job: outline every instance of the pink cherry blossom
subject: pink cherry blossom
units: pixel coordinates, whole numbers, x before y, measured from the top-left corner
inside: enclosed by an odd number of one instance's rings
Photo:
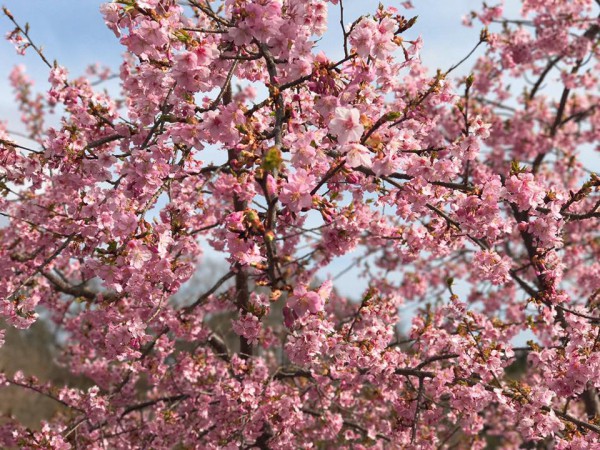
[[[370,156],[369,151],[365,146],[358,144],[350,144],[345,147],[346,153],[346,162],[348,166],[353,168],[361,166],[367,167],[371,167],[372,164]]]
[[[473,273],[475,277],[492,282],[492,284],[504,284],[510,280],[509,269],[510,271],[510,260],[504,256],[504,258],[494,252],[488,251],[482,251],[477,253],[473,259]]]
[[[542,201],[545,195],[543,189],[536,183],[532,174],[528,173],[527,174],[513,175],[506,181],[506,189],[509,195],[509,199],[517,204],[520,210],[528,210],[532,208],[536,208]]]
[[[334,116],[329,125],[329,129],[337,138],[339,144],[343,145],[349,142],[355,142],[359,140],[364,130],[364,126],[360,122],[360,113],[358,109],[355,108],[339,107],[335,109]]]
[[[57,408],[36,424],[4,413],[0,421],[0,448],[364,449],[519,448],[594,449],[600,446],[599,250],[600,184],[592,154],[600,136],[598,81],[598,4],[592,1],[521,0],[520,5],[484,4],[466,16],[465,24],[483,29],[474,43],[453,39],[450,45],[466,58],[453,67],[419,57],[421,49],[436,53],[406,0],[398,6],[319,0],[237,0],[233,1],[125,0],[100,6],[103,19],[125,52],[118,66],[89,65],[84,74],[49,60],[58,52],[6,8],[7,37],[19,54],[40,59],[49,72],[38,79],[17,65],[8,75],[17,113],[0,122],[0,310],[2,351],[13,352],[16,337],[37,322],[53,331],[52,358],[61,368],[61,380],[36,373],[18,359],[0,371],[0,387],[46,399]]]
[[[279,197],[282,203],[288,206],[293,211],[299,211],[305,208],[311,207],[312,203],[312,197],[310,192],[315,182],[315,177],[307,171],[303,169],[298,169],[297,171],[289,175],[287,181],[281,190]]]
[[[259,318],[251,314],[245,314],[236,321],[232,321],[232,327],[233,331],[247,339],[251,343],[257,343],[261,328]]]

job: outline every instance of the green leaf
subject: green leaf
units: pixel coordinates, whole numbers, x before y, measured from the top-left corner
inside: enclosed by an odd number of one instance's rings
[[[280,149],[274,146],[268,149],[264,156],[262,166],[265,170],[270,171],[278,170],[280,168],[283,161]]]

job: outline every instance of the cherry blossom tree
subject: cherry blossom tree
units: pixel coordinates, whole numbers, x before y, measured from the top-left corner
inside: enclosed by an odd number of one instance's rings
[[[117,74],[101,70],[79,79],[48,59],[30,29],[5,9],[12,28],[8,36],[20,53],[30,53],[47,63],[51,89],[37,94],[21,66],[10,77],[26,130],[27,141],[0,127],[0,212],[7,222],[0,232],[0,312],[11,326],[25,329],[37,320],[50,320],[62,336],[60,364],[89,381],[85,387],[50,385],[23,373],[1,375],[0,382],[49,396],[62,406],[59,413],[33,430],[7,418],[0,429],[1,445],[25,448],[220,448],[224,449],[371,448],[600,448],[600,234],[600,178],[590,170],[600,131],[598,83],[599,1],[522,0],[522,17],[505,19],[502,5],[486,5],[465,18],[466,25],[481,28],[478,60],[465,48],[465,59],[445,70],[429,71],[418,58],[422,40],[410,38],[417,29],[407,1],[397,8],[373,5],[372,13],[347,22],[342,0],[121,0],[101,6],[104,20],[127,51]],[[343,297],[337,288],[344,278],[323,277],[323,270],[342,255],[352,259],[368,287],[354,298]],[[228,271],[199,293],[187,285],[208,246],[225,256]],[[329,26],[342,27],[338,58],[317,51],[314,46]],[[225,313],[234,343],[211,325],[211,319]],[[110,95],[100,81],[116,75],[122,92]],[[330,24],[326,17],[333,8],[341,12],[341,23]],[[474,63],[470,76],[456,76],[456,67]],[[172,300],[183,287],[193,298]],[[403,321],[411,322],[405,334],[398,327]]]

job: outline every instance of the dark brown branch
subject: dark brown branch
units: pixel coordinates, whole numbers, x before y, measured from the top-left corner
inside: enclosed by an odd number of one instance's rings
[[[227,362],[230,362],[231,357],[230,356],[230,352],[228,347],[224,340],[219,336],[214,333],[212,333],[209,337],[207,341],[208,343],[216,353],[218,357]],[[241,354],[244,355],[244,353]]]
[[[16,148],[20,149],[36,154],[42,154],[45,152],[37,150],[36,150],[17,144],[17,143],[2,139],[0,139],[0,145],[4,145],[4,146]]]
[[[583,318],[585,318],[591,321],[591,323],[596,323],[596,324],[600,323],[600,317],[591,316],[583,313],[578,312],[560,305],[556,305],[555,307],[561,310],[566,312],[577,316]]]
[[[528,101],[533,100],[535,96],[542,84],[544,80],[553,67],[561,60],[562,56],[557,56],[549,61],[546,67],[542,72],[538,78],[531,91],[528,97]]]
[[[96,292],[88,288],[85,284],[75,285],[70,284],[62,278],[53,274],[52,272],[42,272],[42,274],[58,291],[71,296],[84,298],[91,301],[97,300],[98,295],[102,294],[103,299],[108,302],[112,302],[120,298],[122,296],[116,292]]]
[[[14,17],[10,11],[5,7],[3,7],[3,12],[15,26],[19,32],[23,34],[27,40],[29,44],[40,57],[46,66],[51,69],[54,67],[48,60],[45,56],[40,48],[33,42],[28,33],[27,29],[28,25],[26,23],[26,29],[23,29],[16,21]]]
[[[107,136],[103,138],[98,139],[87,144],[85,148],[86,149],[90,149],[95,148],[114,141],[127,137],[119,134],[114,134],[116,135]]]
[[[232,270],[224,275],[207,291],[203,294],[199,296],[197,300],[193,303],[183,308],[183,313],[188,313],[197,307],[201,305],[213,294],[228,280],[234,276],[235,274]]]
[[[344,11],[343,0],[339,0],[340,14],[340,24],[343,36],[343,41],[344,57],[348,57],[349,54],[348,49],[348,34],[346,31],[344,23]]]
[[[552,410],[556,415],[562,419],[572,423],[576,425],[581,428],[600,434],[600,427],[591,423],[583,421],[563,412],[563,411],[553,408]],[[544,407],[543,410],[549,411],[549,407]]]
[[[446,76],[449,74],[469,59],[481,44],[486,41],[482,36],[478,42],[468,54],[461,60],[457,63],[450,67],[444,74]]]
[[[411,443],[414,443],[417,433],[417,428],[419,417],[420,409],[420,405],[422,400],[424,387],[423,381],[423,377],[419,377],[418,384],[418,392],[416,402],[415,412],[411,429]]]
[[[354,422],[345,420],[344,419],[343,424],[345,427],[354,429],[360,432],[364,435],[367,435],[368,430],[362,426]],[[303,413],[311,415],[315,417],[320,417],[323,415],[316,411],[312,410],[308,408],[301,408]],[[381,434],[377,434],[376,437],[385,441],[390,442],[390,439],[386,436]]]
[[[311,379],[312,378],[312,374],[309,370],[297,369],[283,368],[279,368],[272,377],[276,380],[281,380],[289,378],[295,378],[299,377]]]
[[[433,378],[435,377],[435,373],[430,371],[424,371],[412,368],[397,368],[394,373],[397,375],[410,376],[412,376],[420,378]]]
[[[328,171],[312,190],[310,191],[311,196],[316,194],[320,188],[324,185],[340,171],[343,167],[345,163],[345,159],[342,159],[339,163],[330,168]]]
[[[172,403],[189,398],[189,395],[185,394],[178,395],[167,397],[162,397],[157,399],[151,400],[135,405],[130,406],[126,408],[120,416],[123,417],[132,412],[144,409],[155,405],[161,403]]]
[[[226,91],[231,84],[232,79],[236,68],[238,63],[235,59],[228,73],[225,82],[217,97],[213,100],[208,108],[198,109],[198,112],[202,113],[216,109],[221,102]]]
[[[71,234],[56,250],[39,265],[33,273],[22,282],[19,285],[6,299],[8,301],[12,301],[15,296],[19,293],[20,289],[32,281],[35,276],[43,271],[45,267],[49,265],[53,260],[61,254],[63,250],[67,248],[69,244],[74,240],[75,234]]]
[[[445,355],[440,355],[429,358],[422,362],[418,365],[416,367],[417,371],[428,365],[434,362],[450,359],[454,359],[460,356],[457,354],[443,354]]]

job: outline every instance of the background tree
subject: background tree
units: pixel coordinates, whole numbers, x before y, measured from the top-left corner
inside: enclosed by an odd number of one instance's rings
[[[599,251],[600,179],[585,166],[598,139],[598,3],[591,0],[523,1],[521,19],[503,19],[501,5],[484,7],[466,20],[483,25],[477,46],[487,47],[470,76],[452,80],[457,65],[431,75],[418,59],[421,41],[405,37],[416,21],[403,10],[381,6],[348,24],[342,1],[302,0],[216,1],[124,0],[102,6],[105,21],[127,50],[119,74],[122,93],[114,98],[86,77],[70,78],[65,67],[49,62],[27,27],[5,10],[15,29],[8,36],[20,52],[33,51],[48,65],[51,90],[36,96],[23,70],[16,67],[11,76],[31,145],[0,129],[1,212],[10,223],[0,231],[0,302],[2,315],[12,327],[28,328],[43,311],[65,337],[59,354],[64,368],[91,381],[92,387],[40,382],[19,372],[5,374],[2,382],[47,396],[61,405],[59,413],[36,431],[14,421],[1,428],[2,445],[29,448],[465,448],[502,447],[594,448],[600,445],[598,389],[600,385]],[[171,299],[193,275],[203,242],[227,256],[228,271],[188,301]],[[334,258],[352,253],[369,285],[356,303],[336,293],[334,280],[315,281]],[[340,59],[313,50],[326,28],[328,8],[341,9]],[[399,306],[417,304],[407,339],[398,338]],[[522,79],[530,81],[515,95],[509,86]],[[526,331],[532,338],[525,347],[514,343]],[[238,335],[234,346],[216,328]],[[50,114],[60,115],[59,126],[47,125]],[[234,316],[215,328],[215,317]]]

